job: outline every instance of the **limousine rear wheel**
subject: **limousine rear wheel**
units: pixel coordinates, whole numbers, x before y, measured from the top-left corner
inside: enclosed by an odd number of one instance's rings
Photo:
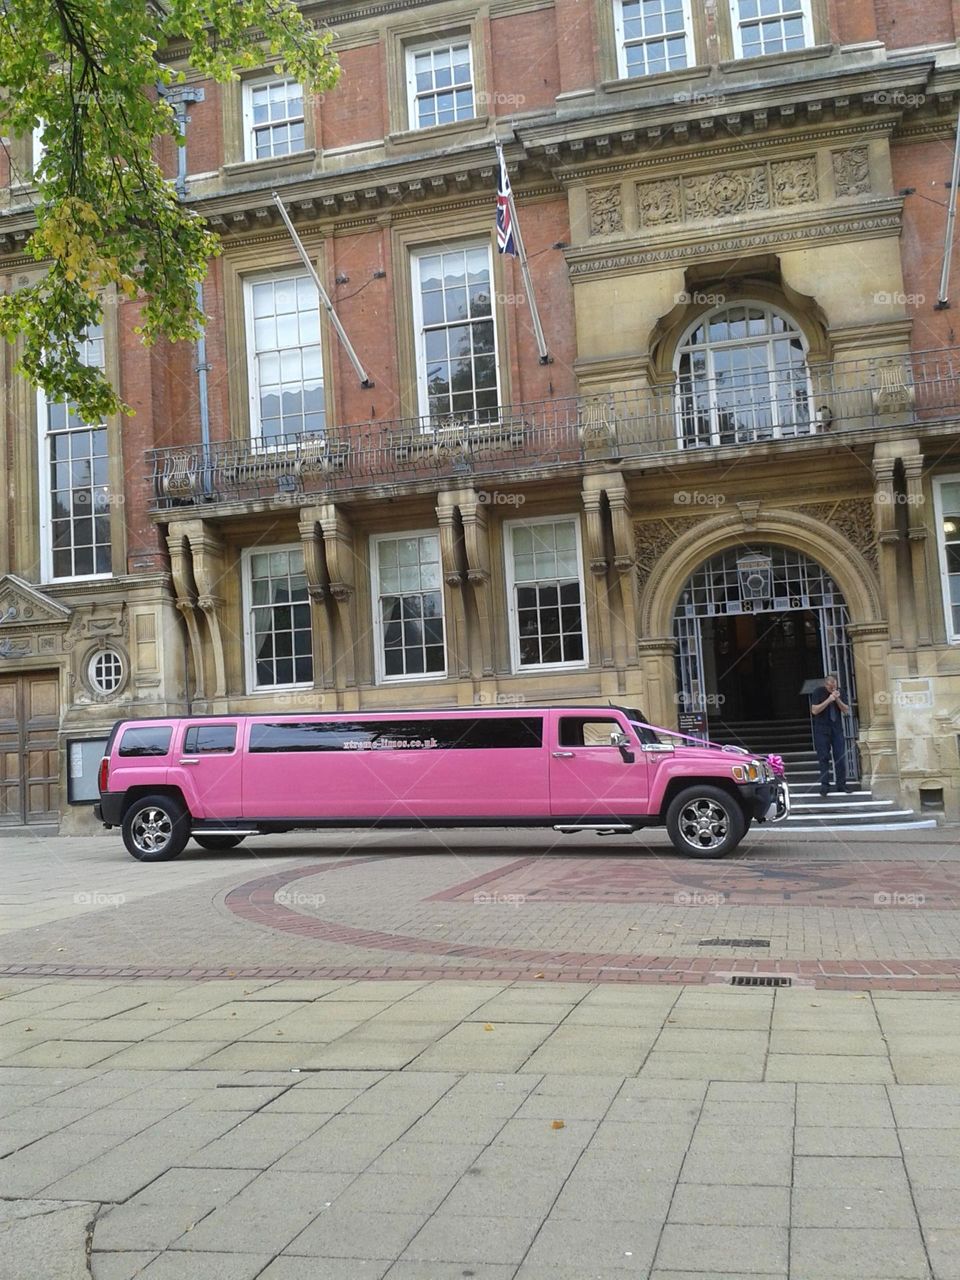
[[[149,795],[133,801],[122,820],[122,834],[126,850],[138,860],[150,862],[175,859],[183,850],[189,837],[189,815],[181,803],[167,795]]]
[[[704,784],[683,789],[671,802],[666,815],[666,827],[673,845],[679,852],[701,858],[720,858],[736,847],[744,836],[747,824],[741,808],[735,798],[720,788]]]
[[[202,848],[209,851],[223,851],[231,849],[240,844],[246,838],[242,835],[220,834],[208,834],[194,833],[192,838]]]

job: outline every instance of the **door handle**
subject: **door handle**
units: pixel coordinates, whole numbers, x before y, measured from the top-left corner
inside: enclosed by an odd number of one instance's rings
[[[560,759],[563,758],[573,758],[575,754],[573,751],[554,751],[552,754],[554,758]]]
[[[185,765],[197,765],[201,762],[197,759],[180,759],[178,764]]]

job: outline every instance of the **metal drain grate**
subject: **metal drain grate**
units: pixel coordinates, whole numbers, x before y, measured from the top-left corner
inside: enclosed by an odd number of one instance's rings
[[[771,944],[769,939],[717,938],[712,938],[699,941],[697,945],[703,947],[710,946],[768,948]]]
[[[792,985],[791,977],[778,976],[735,975],[730,980],[730,985],[742,987],[788,987]]]

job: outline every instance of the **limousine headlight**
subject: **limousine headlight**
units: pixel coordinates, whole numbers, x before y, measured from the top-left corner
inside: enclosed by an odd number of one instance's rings
[[[754,782],[762,780],[763,776],[763,766],[759,762],[751,760],[742,764],[737,764],[732,767],[732,775],[735,781],[742,783]]]

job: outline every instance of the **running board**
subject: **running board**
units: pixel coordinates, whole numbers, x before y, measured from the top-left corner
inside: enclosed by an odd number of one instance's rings
[[[209,835],[246,836],[259,834],[259,829],[253,829],[202,827],[191,828],[191,836],[202,835]]]
[[[577,824],[555,824],[553,830],[563,834],[575,834],[581,832],[593,832],[599,835],[611,835],[632,834],[635,829],[632,825],[611,823],[606,824],[594,823],[579,823]]]

